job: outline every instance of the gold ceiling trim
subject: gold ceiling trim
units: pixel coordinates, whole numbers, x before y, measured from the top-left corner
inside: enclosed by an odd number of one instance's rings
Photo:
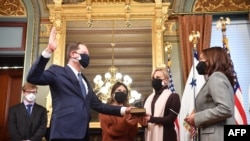
[[[237,0],[239,1],[231,0],[218,0],[214,1],[208,0],[196,0],[193,12],[217,12],[234,11],[249,11],[250,9],[250,1],[248,0]]]
[[[0,2],[1,3],[0,6],[0,17],[3,16],[19,17],[26,17],[26,10],[24,6],[24,2],[23,4],[22,0],[14,0],[10,1],[4,1]]]

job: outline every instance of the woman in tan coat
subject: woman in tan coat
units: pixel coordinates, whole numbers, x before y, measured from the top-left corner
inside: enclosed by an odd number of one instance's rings
[[[102,114],[99,114],[99,120],[101,125],[102,131],[102,141],[132,141],[136,138],[135,137],[138,132],[138,123],[139,117],[133,116],[129,115],[131,114],[127,114],[124,116],[114,116]],[[108,101],[108,104],[119,106],[129,106],[128,101],[128,89],[125,84],[121,83],[122,82],[118,82],[112,86],[111,95],[110,101]]]

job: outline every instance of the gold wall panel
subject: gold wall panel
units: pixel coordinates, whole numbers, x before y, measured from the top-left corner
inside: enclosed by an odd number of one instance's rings
[[[196,0],[193,12],[221,12],[238,11],[249,11],[250,7],[250,1],[248,0]]]
[[[0,0],[0,17],[3,16],[9,16],[14,17],[12,16],[19,17],[26,17],[26,10],[22,1],[23,0],[10,0],[12,1],[6,0]]]

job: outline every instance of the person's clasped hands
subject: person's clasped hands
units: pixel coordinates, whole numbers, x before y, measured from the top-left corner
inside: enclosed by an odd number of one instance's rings
[[[127,107],[126,107],[126,109],[125,113],[126,113],[125,115],[128,122],[133,123],[138,123],[142,126],[146,126],[149,119],[150,119],[150,115],[145,114],[147,115],[133,115],[129,112],[132,110],[130,109],[135,107]]]
[[[144,127],[148,125],[148,121],[150,120],[151,116],[151,115],[146,113],[145,115],[139,117],[138,123],[142,126],[144,126]]]
[[[132,124],[133,125],[138,123],[140,117],[139,116],[135,116],[131,114],[127,114],[126,116],[125,114],[125,117],[128,123]]]
[[[184,118],[184,122],[185,120],[189,125],[194,126],[195,126],[194,121],[194,115],[196,114],[192,113],[188,115],[186,116],[188,117]]]
[[[142,126],[147,126],[148,122],[147,118],[144,118],[148,115],[145,115],[139,119],[139,124]]]
[[[190,132],[190,136],[192,139],[195,135],[196,137],[197,132],[196,134],[196,129],[195,125],[194,120],[195,113],[193,111],[189,116],[188,114],[186,118],[184,118],[184,121],[187,122],[185,123],[189,125],[186,125],[186,129]]]

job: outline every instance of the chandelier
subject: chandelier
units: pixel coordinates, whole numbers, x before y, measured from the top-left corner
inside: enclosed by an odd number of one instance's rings
[[[121,82],[125,84],[127,87],[129,91],[128,93],[129,95],[129,103],[132,104],[135,102],[139,101],[142,95],[135,90],[131,89],[132,79],[129,75],[123,75],[122,73],[118,72],[116,67],[114,65],[114,49],[115,45],[114,38],[114,22],[113,20],[112,37],[112,41],[111,45],[112,49],[112,64],[110,68],[109,67],[108,72],[105,73],[104,78],[99,74],[97,74],[93,80],[95,85],[94,90],[94,91],[98,97],[103,103],[107,103],[107,100],[110,98],[112,86],[117,82]]]

